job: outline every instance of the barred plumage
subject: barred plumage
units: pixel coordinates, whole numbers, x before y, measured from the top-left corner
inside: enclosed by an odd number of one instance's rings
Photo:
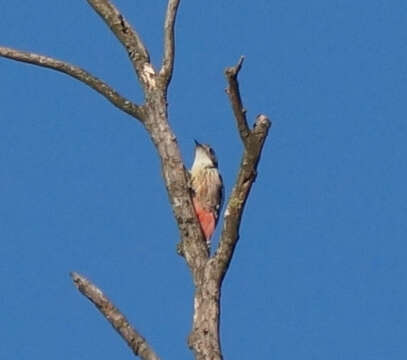
[[[209,248],[210,246],[210,239],[215,229],[218,219],[223,199],[223,183],[222,178],[218,170],[218,166],[216,156],[213,150],[207,145],[196,142],[195,157],[193,165],[191,169],[191,185],[193,192],[193,200],[195,209]]]

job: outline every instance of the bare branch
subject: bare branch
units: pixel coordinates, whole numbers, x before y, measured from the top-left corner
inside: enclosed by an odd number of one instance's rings
[[[169,0],[165,19],[164,30],[164,52],[163,63],[160,72],[160,76],[162,76],[164,80],[165,86],[168,86],[172,76],[174,63],[175,51],[175,30],[174,30],[177,11],[180,1],[181,0]]]
[[[223,360],[221,351],[219,335],[220,309],[220,298],[222,282],[231,260],[239,237],[239,229],[244,207],[252,185],[256,178],[257,168],[263,146],[271,123],[265,115],[258,115],[252,131],[248,126],[240,95],[237,77],[244,58],[240,58],[238,64],[225,70],[228,86],[227,90],[235,117],[240,136],[244,145],[244,152],[237,180],[229,200],[224,216],[224,222],[220,241],[217,249],[212,257],[206,262],[203,270],[200,274],[202,278],[196,286],[194,300],[194,310],[193,325],[188,342],[189,346],[193,349],[197,360]]]
[[[249,129],[240,96],[239,87],[237,76],[242,64],[242,57],[239,62],[235,67],[227,68],[225,72],[228,83],[228,93],[233,111],[235,115],[239,132],[245,147],[236,183],[233,189],[224,214],[224,222],[220,241],[211,263],[216,269],[215,273],[220,275],[220,283],[222,281],[230,262],[239,237],[239,228],[245,204],[252,186],[257,176],[257,167],[265,140],[272,122],[264,115],[258,115],[255,122],[252,130]]]
[[[162,174],[180,233],[181,241],[177,249],[185,259],[191,271],[195,287],[193,324],[188,343],[197,360],[223,360],[219,337],[220,301],[222,281],[232,258],[235,247],[239,238],[239,228],[245,204],[257,173],[257,167],[271,123],[265,115],[258,115],[252,130],[248,124],[239,89],[238,76],[244,60],[242,56],[236,65],[225,70],[228,85],[226,91],[229,97],[239,133],[244,146],[244,151],[236,183],[226,208],[221,238],[214,254],[211,258],[192,203],[189,174],[184,165],[176,137],[168,122],[167,88],[173,74],[175,51],[175,23],[180,0],[168,0],[164,29],[163,61],[158,75],[150,62],[148,51],[140,37],[110,0],[87,0],[125,48],[144,90],[145,102],[144,106],[138,106],[120,95],[104,82],[77,66],[45,56],[4,47],[0,47],[0,56],[48,68],[65,73],[81,81],[100,93],[117,107],[142,121],[158,152],[161,162]],[[145,360],[158,360],[159,358],[143,337],[133,328],[125,317],[103,293],[100,289],[84,277],[73,272],[71,276],[77,289],[93,303],[121,336],[136,355]]]
[[[246,111],[243,106],[241,98],[240,93],[237,77],[240,70],[242,66],[244,60],[244,56],[241,56],[236,66],[226,68],[225,73],[228,82],[228,86],[226,90],[229,97],[236,120],[239,133],[245,147],[247,146],[248,139],[250,135],[250,130],[247,122],[246,115]]]
[[[102,18],[125,48],[130,58],[138,73],[143,71],[144,64],[150,62],[149,55],[147,50],[138,34],[131,26],[121,14],[117,8],[108,0],[87,0],[88,2],[93,8]]]
[[[159,358],[141,335],[134,329],[131,326],[126,318],[103,293],[103,292],[86,278],[77,273],[74,272],[70,274],[74,284],[82,294],[88,298],[98,309],[102,314],[111,324],[114,328],[127,343],[137,357],[138,356],[143,360],[159,360]]]
[[[114,105],[120,109],[144,122],[144,112],[142,107],[138,106],[129,100],[119,94],[103,81],[97,78],[88,72],[76,66],[63,61],[46,56],[30,52],[27,52],[5,47],[0,47],[0,56],[14,60],[29,63],[43,67],[49,68],[66,74],[82,82],[100,93]]]

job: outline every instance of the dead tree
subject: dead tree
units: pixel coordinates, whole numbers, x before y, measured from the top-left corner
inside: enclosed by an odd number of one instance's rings
[[[105,82],[83,69],[69,63],[46,56],[0,46],[0,56],[56,70],[71,76],[91,87],[102,95],[114,105],[139,121],[145,128],[156,148],[161,161],[161,170],[180,235],[177,251],[185,260],[191,272],[195,289],[193,323],[188,343],[197,360],[217,360],[222,358],[219,334],[220,292],[223,280],[232,258],[239,236],[239,228],[244,207],[253,183],[257,175],[257,167],[263,146],[271,123],[265,115],[258,115],[252,127],[248,126],[246,113],[241,100],[237,78],[243,62],[243,56],[234,67],[226,68],[227,91],[243,147],[243,153],[235,185],[225,208],[221,236],[216,250],[210,254],[193,208],[189,184],[189,174],[184,165],[175,135],[170,126],[167,114],[167,91],[173,72],[175,48],[174,26],[180,0],[169,0],[165,18],[164,29],[163,60],[160,69],[155,69],[151,63],[148,50],[135,30],[110,0],[86,0],[109,27],[125,49],[144,92],[144,104],[136,104],[122,96]],[[77,273],[71,273],[73,282],[82,294],[89,298],[127,343],[134,353],[142,359],[147,360],[160,359],[143,337],[129,323],[125,317],[97,287],[84,277]]]

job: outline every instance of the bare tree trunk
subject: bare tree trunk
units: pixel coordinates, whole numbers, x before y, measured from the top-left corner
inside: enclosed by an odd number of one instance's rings
[[[101,17],[124,47],[144,91],[145,101],[143,105],[136,104],[123,97],[105,82],[77,66],[46,56],[0,46],[0,56],[56,70],[73,77],[89,86],[101,94],[115,106],[137,119],[143,124],[154,144],[161,161],[162,174],[174,215],[180,234],[180,242],[177,249],[179,254],[184,257],[191,272],[195,290],[192,329],[188,339],[188,344],[197,360],[223,360],[219,334],[221,286],[237,244],[242,213],[252,185],[257,175],[257,167],[265,140],[271,123],[265,115],[259,115],[251,129],[248,124],[240,95],[237,77],[243,62],[242,57],[235,67],[226,68],[227,90],[244,150],[237,179],[224,213],[222,234],[216,252],[210,254],[193,208],[189,183],[189,174],[184,165],[175,135],[169,124],[167,110],[167,90],[173,71],[175,52],[175,42],[174,25],[180,0],[169,0],[164,26],[164,38],[162,66],[159,71],[155,70],[150,62],[148,50],[137,33],[110,0],[87,0],[96,12]],[[77,273],[71,273],[74,283],[81,293],[91,300],[122,337],[137,356],[144,360],[157,360],[158,356],[143,337],[131,326],[125,317],[95,285]]]
[[[193,349],[197,360],[209,359],[218,360],[222,359],[221,347],[219,333],[220,311],[220,284],[217,274],[213,272],[211,267],[207,266],[202,274],[203,278],[200,285],[196,287],[194,297],[194,304],[193,327],[188,340],[189,347]]]

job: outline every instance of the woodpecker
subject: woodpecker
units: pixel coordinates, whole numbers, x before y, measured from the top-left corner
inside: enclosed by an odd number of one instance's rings
[[[209,249],[210,249],[210,239],[215,229],[218,219],[223,200],[223,181],[218,169],[218,163],[214,150],[208,145],[198,143],[195,139],[195,158],[190,172],[191,176],[191,183],[193,203],[194,207]]]

